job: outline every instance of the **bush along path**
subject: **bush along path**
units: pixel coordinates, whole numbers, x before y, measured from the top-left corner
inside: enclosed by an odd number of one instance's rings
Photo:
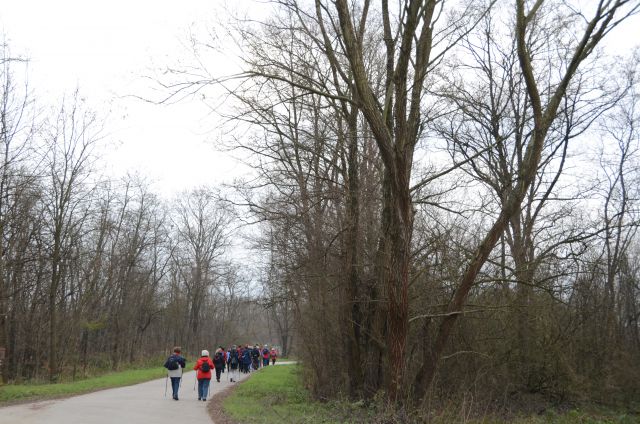
[[[78,396],[13,405],[0,408],[0,424],[34,424],[38,423],[57,424],[92,424],[133,423],[175,424],[181,422],[210,424],[211,420],[206,409],[208,402],[197,401],[195,372],[184,373],[179,394],[180,401],[174,401],[171,397],[170,383],[165,378],[157,379],[144,383],[98,391]],[[219,383],[212,381],[210,388],[210,397],[235,383],[228,382],[226,372]],[[247,377],[240,376],[239,381]]]
[[[209,406],[210,412],[215,424],[267,424],[320,423],[324,424],[339,423],[412,423],[449,424],[461,423],[475,424],[640,424],[640,416],[598,409],[575,409],[561,412],[547,411],[543,415],[517,416],[489,415],[470,418],[463,408],[455,407],[446,410],[434,411],[432,415],[427,417],[416,414],[400,419],[380,403],[367,405],[362,402],[346,402],[333,401],[321,403],[312,400],[301,379],[301,367],[296,365],[265,368],[247,380],[216,395]]]

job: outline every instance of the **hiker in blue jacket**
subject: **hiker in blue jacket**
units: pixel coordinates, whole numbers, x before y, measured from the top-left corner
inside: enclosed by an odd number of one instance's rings
[[[244,365],[243,372],[247,374],[250,370],[251,365],[252,361],[251,356],[251,351],[247,345],[247,347],[243,352],[242,360]]]
[[[169,356],[164,365],[164,366],[168,371],[168,376],[171,380],[172,389],[173,395],[173,399],[177,401],[178,399],[178,391],[180,386],[180,382],[182,377],[183,369],[186,365],[186,360],[181,354],[181,349],[178,345],[173,350],[173,354]],[[166,390],[165,393],[166,396]]]

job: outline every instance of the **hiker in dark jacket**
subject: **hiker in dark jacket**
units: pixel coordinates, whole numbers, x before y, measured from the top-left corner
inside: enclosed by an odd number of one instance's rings
[[[255,345],[251,352],[252,365],[254,370],[258,370],[260,367],[260,358],[261,354],[258,345]]]
[[[177,345],[173,350],[173,354],[168,357],[164,365],[164,366],[168,371],[168,376],[171,380],[173,399],[177,401],[178,399],[178,393],[182,376],[183,370],[186,366],[186,362],[185,358],[181,356],[181,348]],[[165,394],[166,396],[166,389]]]
[[[237,380],[237,375],[239,367],[241,366],[239,353],[239,349],[235,345],[228,351],[227,362],[227,368],[230,375],[230,381],[233,382]],[[240,368],[240,372],[242,371]]]
[[[225,366],[225,355],[224,351],[220,348],[218,348],[214,356],[213,361],[215,367],[216,377],[217,382],[220,382],[220,376]]]
[[[211,371],[214,367],[213,363],[209,357],[209,352],[206,350],[202,350],[201,357],[196,363],[193,370],[197,370],[198,390],[198,400],[206,401],[207,396],[209,391],[209,386],[212,374],[211,375]]]

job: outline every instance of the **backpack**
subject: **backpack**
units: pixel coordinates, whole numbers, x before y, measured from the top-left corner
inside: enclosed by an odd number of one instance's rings
[[[177,370],[179,367],[178,359],[176,356],[172,355],[167,360],[164,366],[169,370]]]
[[[215,363],[219,364],[224,362],[223,354],[221,352],[217,352],[219,353],[216,353],[214,359],[214,363]]]
[[[210,365],[208,360],[204,361],[203,362],[200,368],[202,372],[209,372],[211,369]]]
[[[231,352],[231,354],[230,363],[235,366],[236,365],[237,365],[239,361],[238,354],[237,352]]]

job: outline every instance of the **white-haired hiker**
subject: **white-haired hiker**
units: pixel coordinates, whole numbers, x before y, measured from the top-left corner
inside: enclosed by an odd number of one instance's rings
[[[214,367],[213,363],[209,356],[209,352],[206,350],[202,350],[201,355],[195,365],[193,369],[197,371],[198,389],[198,400],[206,401],[207,395],[208,395],[210,382],[212,375],[211,371]]]

